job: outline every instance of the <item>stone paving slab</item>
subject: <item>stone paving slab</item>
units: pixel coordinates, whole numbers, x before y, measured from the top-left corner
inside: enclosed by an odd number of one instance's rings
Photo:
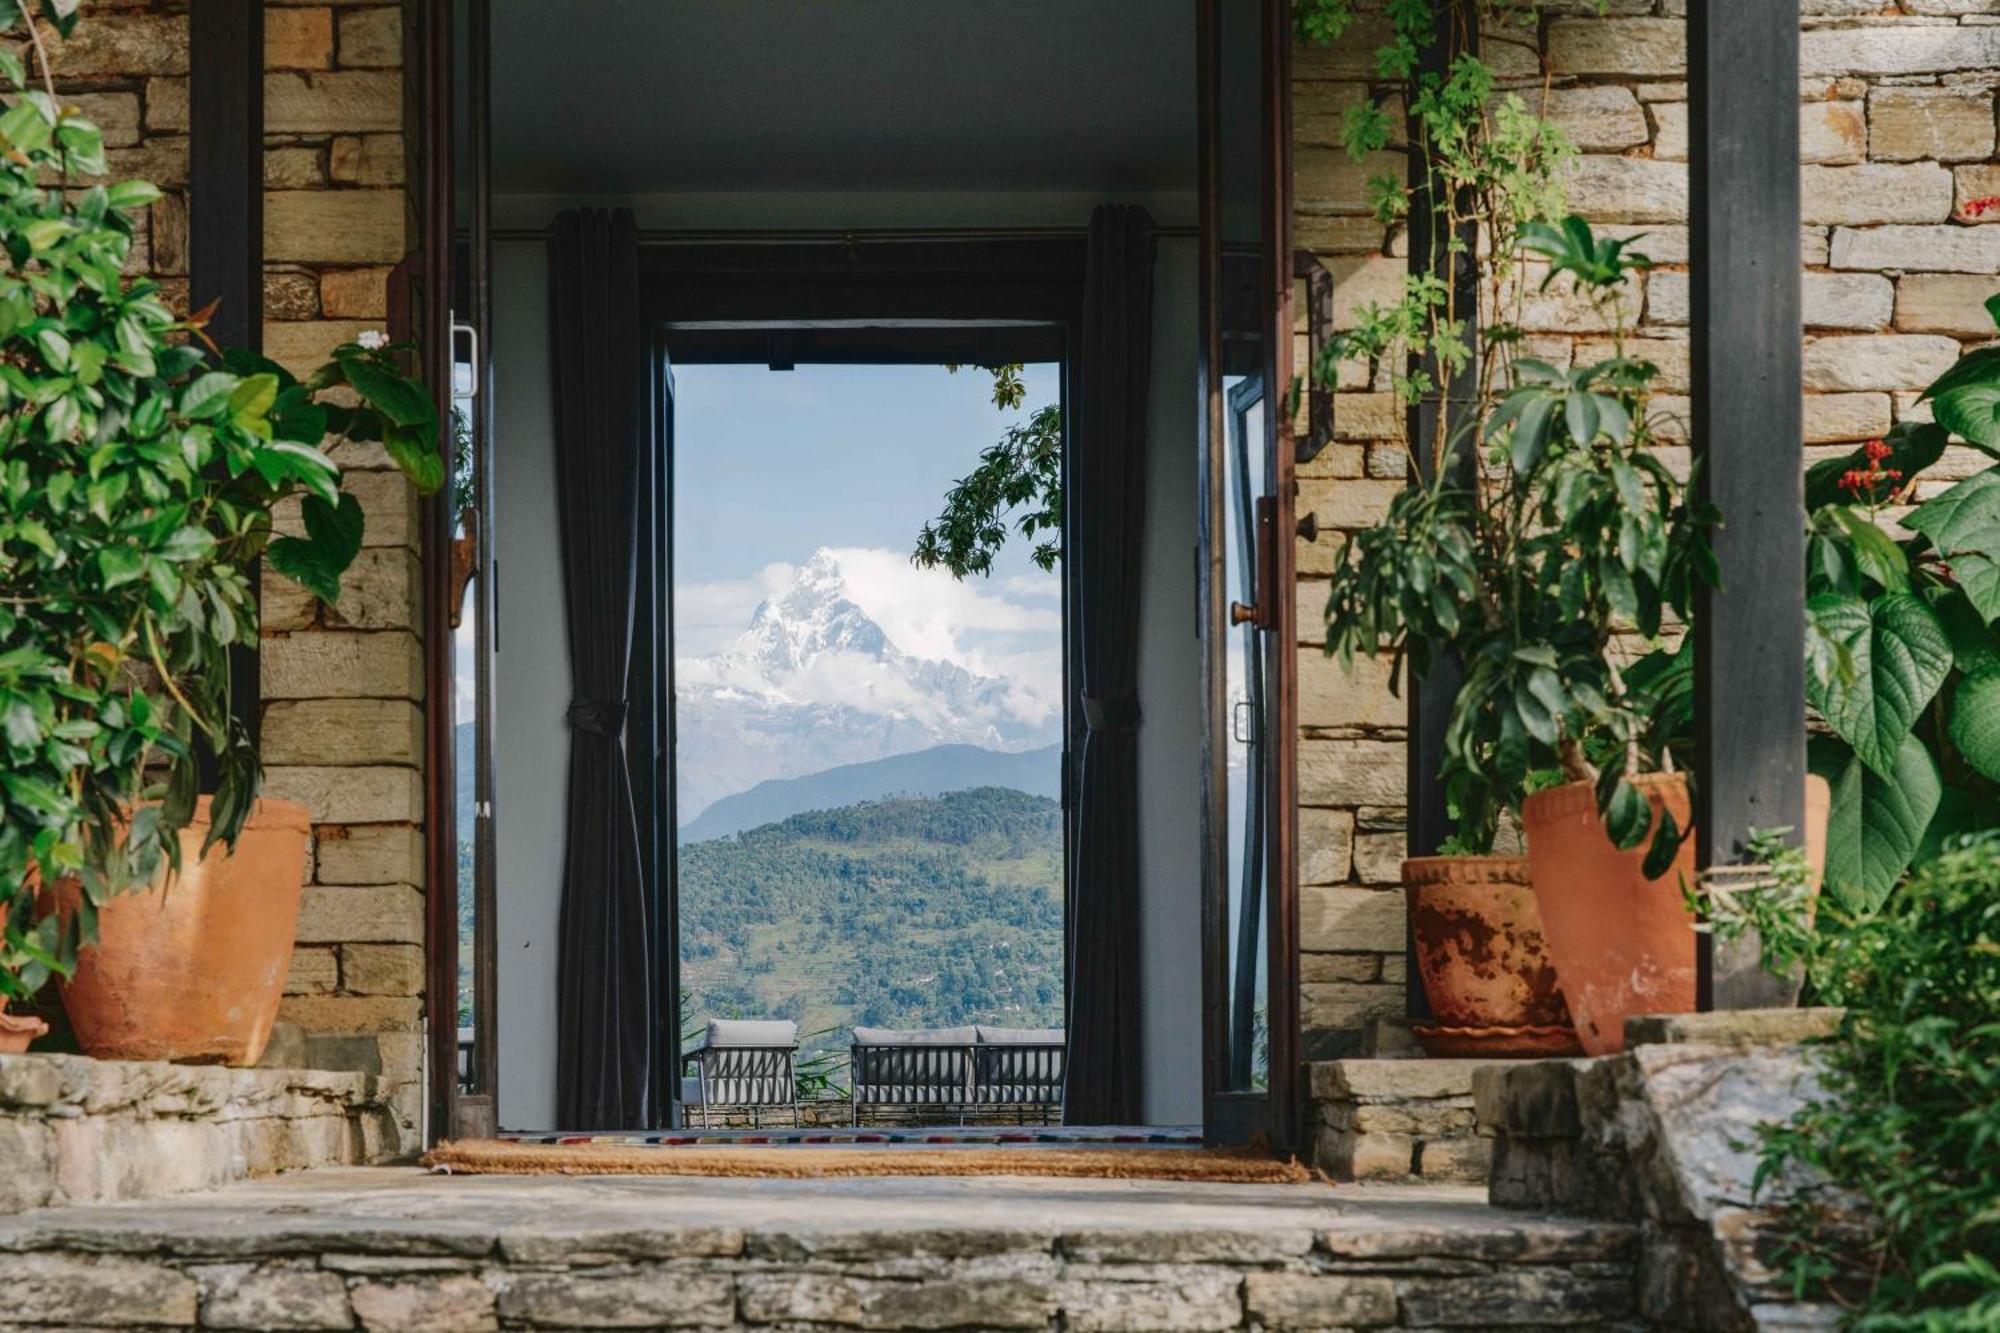
[[[1476,1189],[1430,1186],[1254,1186],[1005,1178],[832,1181],[448,1177],[395,1168],[314,1171],[165,1200],[51,1209],[0,1219],[0,1261],[15,1294],[0,1329],[143,1325],[171,1328],[531,1329],[612,1327],[1137,1329],[1551,1327],[1579,1330],[1635,1328],[1634,1227],[1492,1209]]]

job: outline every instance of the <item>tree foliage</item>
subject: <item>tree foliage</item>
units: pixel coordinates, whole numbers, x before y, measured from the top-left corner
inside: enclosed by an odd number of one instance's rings
[[[942,568],[958,579],[990,575],[994,559],[1015,531],[1032,544],[1031,557],[1039,568],[1050,572],[1061,560],[1063,511],[1063,416],[1059,403],[1038,407],[1024,424],[1009,427],[1000,441],[982,452],[978,466],[948,492],[941,515],[921,528],[912,558],[919,568]],[[1021,365],[994,367],[994,406],[1004,411],[1017,410],[1026,398]]]

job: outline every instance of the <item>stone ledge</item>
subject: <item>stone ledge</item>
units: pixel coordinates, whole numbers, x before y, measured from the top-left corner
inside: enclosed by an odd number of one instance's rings
[[[1632,1020],[1627,1037],[1653,1039],[1616,1056],[1483,1067],[1473,1079],[1478,1127],[1493,1143],[1489,1199],[1501,1207],[1549,1209],[1635,1224],[1642,1230],[1641,1313],[1660,1327],[1735,1330],[1835,1327],[1832,1310],[1790,1303],[1789,1283],[1767,1267],[1773,1199],[1753,1200],[1760,1126],[1786,1122],[1814,1092],[1818,1072],[1808,1047],[1765,1041],[1768,1034],[1823,1034],[1838,1017],[1826,1011],[1776,1011]]]
[[[1473,1096],[1474,1073],[1486,1063],[1474,1060],[1380,1059],[1321,1062],[1309,1066],[1309,1088],[1315,1123],[1314,1152],[1316,1165],[1337,1179],[1400,1182],[1482,1183],[1487,1175],[1490,1145],[1477,1134]]]
[[[95,1060],[71,1054],[0,1055],[0,1212],[68,1204],[139,1199],[212,1187],[251,1177],[311,1167],[388,1161],[410,1150],[392,1107],[393,1083],[373,1075],[297,1069],[251,1069]]]

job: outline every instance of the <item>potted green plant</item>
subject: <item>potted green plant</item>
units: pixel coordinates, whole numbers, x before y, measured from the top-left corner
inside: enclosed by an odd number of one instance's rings
[[[1420,69],[1414,57],[1435,32],[1435,5],[1418,3],[1390,10],[1388,39],[1374,54],[1384,83],[1345,115],[1342,138],[1357,163],[1394,146],[1392,124],[1411,128],[1409,152],[1426,163],[1427,185],[1413,191],[1400,173],[1371,181],[1370,194],[1385,230],[1425,211],[1436,235],[1482,234],[1492,241],[1477,259],[1452,249],[1450,264],[1477,263],[1478,301],[1492,316],[1480,335],[1495,352],[1476,367],[1479,406],[1468,412],[1447,396],[1426,468],[1409,458],[1411,480],[1379,524],[1352,537],[1337,560],[1328,606],[1328,652],[1351,662],[1355,655],[1396,654],[1392,688],[1406,667],[1423,674],[1466,626],[1483,587],[1498,586],[1504,536],[1487,521],[1501,513],[1484,505],[1506,474],[1467,479],[1450,462],[1466,455],[1519,335],[1513,323],[1527,276],[1520,245],[1525,225],[1562,215],[1561,171],[1574,152],[1561,134],[1517,95],[1496,93],[1496,73],[1472,51],[1459,53],[1442,72]],[[1462,827],[1441,855],[1409,859],[1402,869],[1418,968],[1435,1019],[1417,1034],[1434,1056],[1568,1054],[1575,1042],[1546,954],[1525,857],[1493,854],[1503,813],[1518,808],[1521,782],[1468,766],[1449,778]],[[1436,397],[1437,382],[1467,374],[1470,312],[1459,308],[1457,284],[1411,279],[1398,303],[1364,308],[1356,328],[1325,347],[1312,373],[1322,385],[1336,386],[1341,364],[1388,365],[1402,401]],[[1300,0],[1296,20],[1301,41],[1330,43],[1344,37],[1358,13],[1350,0]],[[1474,2],[1482,28],[1494,31],[1535,22],[1534,6]]]
[[[255,1061],[282,986],[304,866],[304,809],[258,799],[259,765],[244,719],[231,713],[230,650],[259,637],[254,583],[260,560],[329,601],[362,543],[364,515],[322,446],[328,437],[379,441],[422,489],[442,483],[435,412],[426,391],[402,373],[392,348],[349,346],[304,384],[267,360],[205,348],[204,318],[177,319],[153,282],[122,277],[136,214],[161,196],[145,181],[82,185],[107,170],[99,130],[57,97],[40,30],[17,3],[0,3],[0,27],[40,63],[35,81],[13,49],[0,53],[0,240],[10,261],[0,275],[0,747],[0,1003],[28,999],[51,978],[73,978],[66,1005],[86,1051]],[[118,895],[145,888],[159,911],[129,929],[111,930]],[[66,35],[77,21],[76,4],[42,0],[39,17]],[[304,535],[273,536],[273,511],[301,500]],[[204,753],[214,772],[213,795],[200,794]],[[106,947],[77,960],[103,930]]]

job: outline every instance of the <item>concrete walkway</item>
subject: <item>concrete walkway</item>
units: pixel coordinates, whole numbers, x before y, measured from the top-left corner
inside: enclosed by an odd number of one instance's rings
[[[88,1327],[449,1329],[659,1327],[1150,1329],[1323,1328],[1632,1328],[1634,1236],[1631,1227],[1491,1210],[1478,1190],[1448,1187],[1246,1186],[1002,1178],[820,1181],[455,1177],[385,1168],[316,1171],[163,1200],[43,1210],[0,1220],[0,1268],[9,1274],[6,1328]]]

